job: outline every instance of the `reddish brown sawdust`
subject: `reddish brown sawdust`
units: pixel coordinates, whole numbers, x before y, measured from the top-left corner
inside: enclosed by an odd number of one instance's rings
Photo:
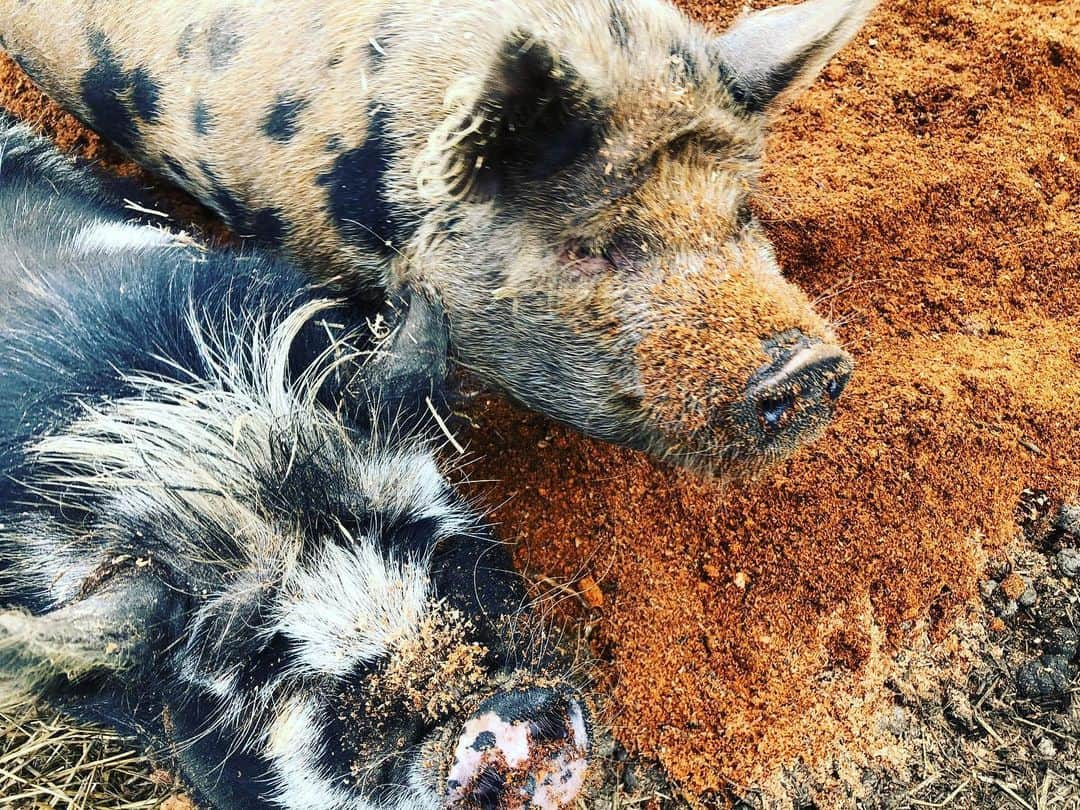
[[[1025,592],[1027,585],[1022,577],[1018,574],[1012,573],[1000,582],[999,586],[1004,594],[1011,600],[1019,599],[1021,595]]]
[[[119,173],[129,174],[137,170],[116,151],[107,146],[98,135],[80,126],[76,120],[47,99],[9,57],[0,52],[0,106],[18,118],[49,134],[63,150],[76,151],[89,158],[101,162],[103,166]]]
[[[479,477],[500,479],[495,498],[514,496],[497,513],[505,535],[522,537],[520,561],[529,568],[572,579],[593,577],[603,592],[587,599],[599,621],[596,649],[611,662],[614,725],[622,741],[657,757],[694,792],[767,778],[787,762],[826,760],[839,739],[855,749],[871,736],[868,695],[889,673],[880,647],[903,645],[915,621],[942,627],[974,590],[983,556],[1013,535],[1013,509],[1024,486],[1040,486],[1066,498],[1080,496],[1080,313],[1080,128],[1076,106],[1080,97],[1080,6],[1069,2],[917,0],[879,8],[863,34],[774,128],[758,211],[769,226],[789,275],[820,300],[819,308],[836,321],[860,365],[827,438],[754,484],[726,486],[704,482],[493,402],[481,413]],[[116,155],[42,99],[10,63],[0,59],[0,104],[115,167]],[[720,26],[732,17],[736,1],[686,3],[701,20]]]

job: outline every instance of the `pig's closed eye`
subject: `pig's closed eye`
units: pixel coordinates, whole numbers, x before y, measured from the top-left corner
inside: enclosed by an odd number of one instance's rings
[[[633,271],[643,265],[647,259],[649,249],[645,239],[626,234],[617,234],[610,238],[603,251],[605,257],[612,266],[617,270],[624,273]]]
[[[636,241],[630,236],[617,235],[610,238],[605,244],[593,246],[583,241],[572,241],[567,243],[560,255],[560,262],[567,271],[582,276],[591,276],[616,271],[622,273],[631,272],[641,265],[647,256],[648,249],[643,241]]]
[[[682,133],[666,143],[656,157],[663,155],[678,159],[682,159],[688,156],[703,156],[711,158],[719,158],[731,152],[731,142],[716,134],[705,131],[691,131]]]
[[[588,246],[584,241],[572,240],[565,245],[560,253],[559,260],[561,265],[565,271],[578,277],[589,277],[604,274],[614,269],[614,265],[606,255]]]

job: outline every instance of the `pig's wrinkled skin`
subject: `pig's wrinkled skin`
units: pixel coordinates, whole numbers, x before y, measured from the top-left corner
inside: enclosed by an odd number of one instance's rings
[[[160,228],[133,223],[119,201],[137,189],[111,190],[0,114],[0,281],[17,290],[10,308],[0,308],[0,690],[28,690],[81,718],[113,726],[153,750],[176,769],[203,810],[435,810],[482,807],[559,809],[575,802],[595,756],[590,704],[567,659],[533,612],[504,547],[442,476],[426,426],[445,372],[445,323],[437,308],[417,293],[381,312],[381,338],[348,327],[377,313],[320,297],[291,265],[257,252],[198,248]],[[508,759],[491,750],[474,763],[460,752],[487,740],[477,729],[497,718],[524,735],[527,756]]]
[[[109,0],[0,0],[2,44],[44,89],[146,166],[183,187],[221,214],[236,232],[282,246],[314,276],[366,297],[407,282],[427,290],[447,311],[455,360],[483,381],[528,406],[595,436],[718,475],[754,472],[822,433],[853,365],[804,294],[783,279],[767,240],[747,205],[758,172],[766,123],[852,37],[873,5],[871,0],[820,0],[748,14],[722,36],[709,33],[661,0],[429,0],[252,2]]]

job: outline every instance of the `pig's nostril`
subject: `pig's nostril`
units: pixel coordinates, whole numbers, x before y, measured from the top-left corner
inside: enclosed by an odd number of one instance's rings
[[[535,740],[543,742],[551,742],[566,739],[570,732],[565,717],[565,709],[561,712],[551,711],[533,718],[530,722],[530,733]]]
[[[794,406],[794,398],[790,395],[782,395],[784,396],[767,397],[761,400],[758,407],[763,421],[767,427],[774,428],[780,425],[785,414],[789,412]]]
[[[498,810],[505,794],[505,778],[496,767],[488,767],[481,772],[473,786],[467,804],[477,810]]]
[[[816,433],[831,416],[836,402],[849,381],[853,365],[850,357],[837,346],[807,336],[796,330],[790,330],[769,341],[763,341],[763,347],[771,361],[756,372],[747,383],[745,397],[737,412],[747,425],[759,438],[771,441],[783,436],[791,438]]]

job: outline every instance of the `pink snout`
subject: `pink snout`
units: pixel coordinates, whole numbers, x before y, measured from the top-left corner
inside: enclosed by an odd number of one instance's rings
[[[456,810],[521,810],[525,808],[556,810],[570,806],[582,790],[589,763],[590,741],[585,709],[577,699],[550,688],[532,687],[499,693],[485,700],[464,726],[447,779],[447,806]]]

